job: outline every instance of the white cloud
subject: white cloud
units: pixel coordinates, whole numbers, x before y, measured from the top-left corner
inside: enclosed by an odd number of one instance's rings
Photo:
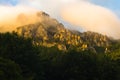
[[[85,30],[90,31],[98,32],[105,35],[111,36],[117,39],[120,38],[120,21],[114,13],[106,8],[100,6],[87,2],[81,2],[79,3],[71,4],[63,9],[62,13],[61,13],[64,20],[68,21],[68,22],[81,27]]]
[[[59,20],[61,20],[61,17],[66,21],[70,23],[71,24],[79,26],[86,30],[94,31],[97,32],[111,36],[115,38],[120,38],[120,31],[119,33],[120,27],[120,22],[116,15],[113,12],[106,8],[87,2],[91,0],[20,0],[21,2],[17,5],[20,6],[26,6],[29,8],[19,8],[15,6],[12,10],[8,8],[6,8],[6,11],[1,11],[1,6],[0,9],[0,16],[0,21],[3,21],[3,19],[8,19],[9,17],[13,17],[16,13],[23,11],[23,12],[26,11],[37,9],[47,12],[51,16],[58,19]],[[77,27],[72,27],[75,28]],[[63,23],[65,23],[64,21]],[[5,18],[4,17],[5,15]]]
[[[16,6],[0,6],[0,32],[12,31],[13,30],[17,27],[16,26],[18,27],[19,26],[32,23],[34,19],[34,23],[36,19],[36,18],[33,14],[39,10],[37,10],[26,6],[18,5]],[[23,23],[23,21],[20,17],[18,21],[18,17],[17,19],[18,15],[21,15],[19,14],[23,14],[23,15],[26,19],[26,21],[25,19]]]
[[[37,10],[38,9],[34,9],[26,6],[16,5],[18,6],[0,6],[0,22],[4,21],[5,20],[9,20],[9,18],[12,18],[17,16],[18,14],[23,13],[27,13],[36,12]]]

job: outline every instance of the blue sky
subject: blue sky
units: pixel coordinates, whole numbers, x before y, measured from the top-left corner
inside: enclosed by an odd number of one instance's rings
[[[14,5],[18,4],[19,2],[19,0],[0,0],[0,4],[5,5],[9,4]]]
[[[120,10],[120,0],[92,0],[93,3],[103,6],[109,8],[113,10]]]
[[[116,16],[117,14],[120,18],[120,0],[91,0],[92,2],[98,5],[105,7],[109,9],[115,13],[116,13]]]

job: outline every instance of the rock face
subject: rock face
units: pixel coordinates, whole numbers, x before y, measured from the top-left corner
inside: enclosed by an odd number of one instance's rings
[[[16,31],[19,35],[21,35],[25,37],[31,37],[33,39],[33,43],[37,45],[41,45],[49,47],[54,46],[59,46],[57,47],[61,50],[66,50],[71,48],[72,47],[77,47],[79,49],[83,50],[88,49],[92,49],[96,47],[96,46],[101,47],[105,47],[103,48],[109,47],[109,46],[111,42],[111,41],[107,36],[92,32],[87,31],[89,32],[79,33],[81,32],[66,29],[63,24],[58,22],[57,20],[52,18],[47,14],[43,12],[41,13],[42,12],[38,13],[37,12],[37,16],[39,16],[42,20],[33,24],[31,24],[23,26],[17,28]],[[95,48],[94,51],[95,53]]]

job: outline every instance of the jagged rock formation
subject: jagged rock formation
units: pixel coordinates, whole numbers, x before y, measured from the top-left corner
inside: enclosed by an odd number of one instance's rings
[[[36,24],[31,24],[19,27],[16,30],[16,32],[21,35],[25,37],[31,37],[33,39],[33,43],[37,45],[41,45],[49,47],[54,46],[59,46],[57,47],[61,50],[66,50],[71,48],[72,47],[76,47],[81,50],[89,49],[93,49],[97,46],[98,47],[104,47],[106,49],[108,47],[109,47],[111,41],[107,36],[92,32],[88,31],[89,32],[79,33],[81,32],[66,29],[63,24],[58,22],[56,19],[52,19],[49,15],[43,12],[44,13],[37,13],[38,16],[43,18],[44,19],[40,22],[34,23]]]

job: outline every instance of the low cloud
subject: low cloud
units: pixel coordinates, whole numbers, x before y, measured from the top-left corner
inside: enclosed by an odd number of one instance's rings
[[[120,21],[116,15],[111,11],[108,9],[101,6],[90,3],[93,0],[40,0],[42,1],[36,0],[27,0],[28,3],[29,1],[29,6],[31,6],[39,9],[46,12],[52,16],[52,17],[56,18],[60,21],[66,25],[66,21],[67,22],[72,25],[73,25],[78,26],[83,29],[80,29],[79,31],[83,30],[88,31],[92,31],[96,32],[109,36],[113,37],[117,39],[120,38],[120,31],[119,33],[120,27]],[[76,27],[73,26],[73,29],[78,29],[80,28]],[[24,2],[23,0],[24,4],[27,4]],[[104,1],[108,2],[107,0]],[[97,0],[100,1],[102,0]]]
[[[20,26],[33,23],[34,22],[38,21],[37,16],[35,14],[38,10],[25,6],[20,5],[14,6],[10,6],[6,5],[8,6],[0,6],[0,32],[12,31],[12,30],[16,29],[16,26]]]
[[[54,18],[55,18],[61,22],[65,24],[64,25],[68,24],[68,23],[74,25],[73,28],[74,29],[79,29],[80,32],[83,28],[86,31],[91,31],[98,32],[105,35],[111,36],[117,39],[118,38],[120,38],[120,31],[119,33],[120,27],[120,21],[116,15],[113,12],[106,8],[88,2],[93,0],[19,0],[16,6],[7,5],[5,6],[0,6],[0,31],[6,31],[15,29],[13,25],[20,25],[19,26],[26,24],[28,24],[37,20],[37,18],[32,18],[35,17],[34,12],[36,12],[40,10],[43,11],[47,12],[51,16]],[[4,25],[9,24],[9,26],[11,26],[12,24],[12,27],[10,27],[9,28]],[[75,27],[75,26],[79,26],[81,28]],[[16,19],[17,21],[19,21],[15,24]],[[20,16],[18,17],[17,17],[18,15]],[[24,17],[26,18],[21,18]],[[69,22],[67,23],[65,22]],[[6,30],[5,29],[6,27]]]
[[[78,3],[75,3],[65,7],[64,8],[61,12],[62,17],[65,21],[69,21],[68,22],[81,27],[86,31],[91,31],[96,32],[109,36],[113,37],[117,39],[120,38],[120,21],[114,13],[106,8],[100,6],[87,2],[82,2]]]

